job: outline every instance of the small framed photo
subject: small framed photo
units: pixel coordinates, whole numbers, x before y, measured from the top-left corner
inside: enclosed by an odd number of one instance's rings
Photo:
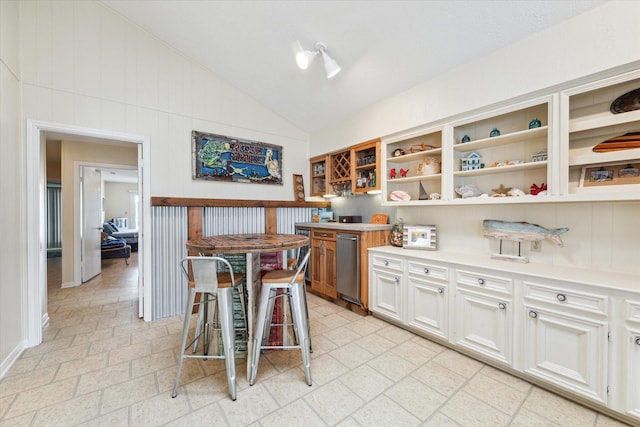
[[[593,166],[583,166],[579,186],[579,190],[595,190],[599,187],[604,191],[610,191],[614,188],[620,189],[627,188],[624,186],[637,186],[640,182],[640,163],[636,162],[630,163],[612,163]]]
[[[436,225],[405,225],[403,231],[403,248],[430,250],[437,250],[437,240]]]

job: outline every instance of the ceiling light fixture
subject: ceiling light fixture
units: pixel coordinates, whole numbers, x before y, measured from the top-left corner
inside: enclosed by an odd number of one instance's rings
[[[315,47],[315,51],[310,51],[303,49],[299,41],[295,41],[294,47],[296,62],[300,69],[306,70],[315,57],[319,54],[322,56],[327,77],[327,78],[331,78],[338,74],[341,70],[341,68],[334,59],[329,56],[326,52],[326,45],[321,42],[316,43]]]

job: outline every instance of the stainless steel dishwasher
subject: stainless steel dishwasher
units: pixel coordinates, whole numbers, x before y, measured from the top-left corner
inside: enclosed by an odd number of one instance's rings
[[[337,265],[337,290],[342,299],[361,305],[360,278],[359,243],[360,236],[357,234],[337,233],[337,247],[336,251]]]

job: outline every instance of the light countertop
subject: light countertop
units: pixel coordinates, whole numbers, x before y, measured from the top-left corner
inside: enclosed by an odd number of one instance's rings
[[[296,223],[294,226],[304,228],[318,228],[327,229],[342,230],[365,231],[390,230],[394,227],[390,224],[378,225],[380,224],[360,223],[350,223],[328,222],[313,223],[311,222],[305,222],[303,223]]]

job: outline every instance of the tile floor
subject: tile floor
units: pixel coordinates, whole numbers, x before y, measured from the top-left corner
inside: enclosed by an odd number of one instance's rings
[[[305,384],[298,351],[272,351],[262,358],[256,384],[250,388],[244,375],[238,375],[238,399],[234,402],[228,398],[224,361],[186,360],[177,399],[170,396],[177,366],[177,352],[182,323],[180,316],[147,323],[137,318],[137,262],[135,253],[128,268],[122,260],[103,261],[103,274],[83,286],[71,289],[59,289],[59,259],[50,259],[48,304],[51,321],[41,345],[26,350],[0,383],[0,426],[159,426],[325,426],[329,425],[352,426],[622,426],[618,422],[439,345],[370,316],[362,317],[312,295],[309,299],[314,353],[312,364],[313,387]],[[247,360],[237,359],[237,369],[244,374]]]

